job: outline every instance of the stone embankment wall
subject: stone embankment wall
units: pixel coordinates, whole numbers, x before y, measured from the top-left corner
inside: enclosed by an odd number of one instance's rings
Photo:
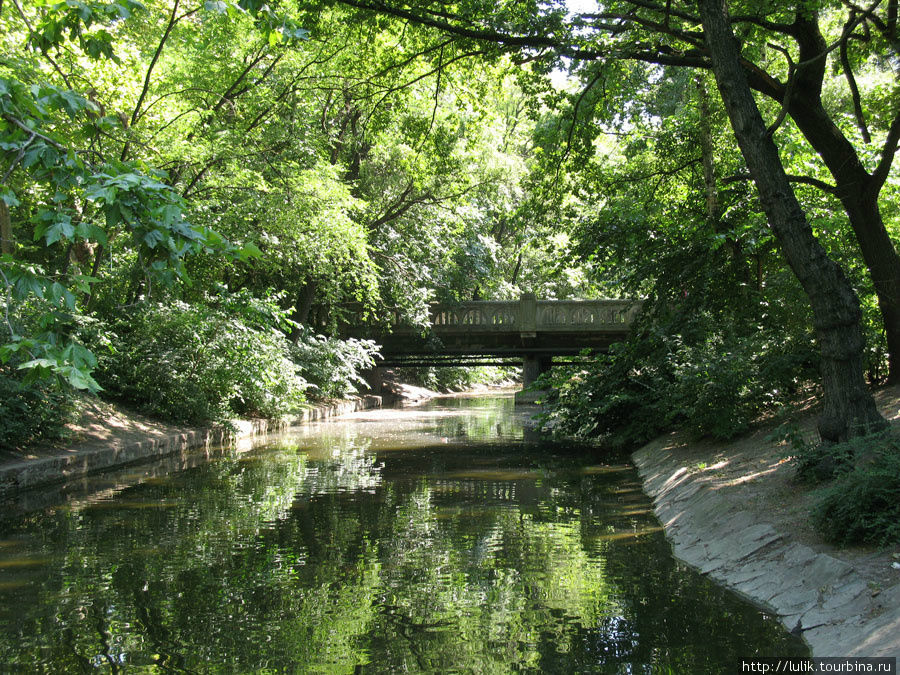
[[[665,441],[656,441],[636,452],[633,459],[643,479],[645,492],[653,499],[655,511],[673,547],[675,556],[722,584],[778,616],[788,630],[798,633],[807,641],[814,657],[898,657],[900,653],[900,582],[884,589],[873,588],[851,564],[815,550],[794,540],[788,532],[780,532],[749,510],[700,472],[691,470]]]
[[[293,416],[278,420],[234,420],[232,430],[221,427],[175,430],[166,433],[144,434],[110,434],[108,439],[77,443],[65,448],[0,464],[0,499],[10,499],[22,492],[30,489],[73,480],[86,475],[131,464],[155,460],[174,455],[206,450],[242,439],[249,439],[284,429],[293,425],[345,414],[359,410],[381,406],[382,398],[377,396],[364,396],[357,399],[336,402],[307,408]]]

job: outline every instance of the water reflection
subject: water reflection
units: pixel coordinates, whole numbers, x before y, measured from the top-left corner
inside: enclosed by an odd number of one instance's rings
[[[5,668],[55,672],[94,670],[238,672],[658,672],[723,672],[746,656],[804,654],[803,646],[766,617],[674,562],[630,466],[601,463],[589,449],[526,440],[526,415],[512,410],[512,401],[472,399],[419,409],[360,414],[348,421],[312,425],[267,447],[228,456],[68,507],[54,507],[6,522],[0,529],[0,660]]]

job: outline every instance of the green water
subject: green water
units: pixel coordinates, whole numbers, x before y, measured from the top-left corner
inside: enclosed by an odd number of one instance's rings
[[[674,561],[633,469],[586,448],[537,440],[509,398],[443,400],[424,408],[376,411],[309,427],[247,452],[231,451],[191,468],[141,480],[129,475],[105,479],[88,494],[0,522],[0,672],[340,672],[731,673],[741,657],[807,655],[807,650],[772,619]]]

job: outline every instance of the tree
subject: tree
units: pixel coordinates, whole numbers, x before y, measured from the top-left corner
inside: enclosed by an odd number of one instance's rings
[[[900,107],[890,85],[878,84],[868,92],[861,89],[857,75],[860,69],[890,71],[885,53],[898,50],[898,0],[863,7],[846,0],[839,2],[826,1],[786,7],[777,2],[734,3],[744,13],[733,15],[729,22],[738,28],[744,48],[739,59],[752,88],[774,101],[781,111],[770,130],[773,134],[789,115],[833,177],[834,185],[812,175],[792,176],[792,180],[809,183],[838,196],[845,210],[877,292],[889,348],[890,380],[900,377],[900,337],[900,259],[885,225],[879,198],[890,172],[900,136]],[[453,13],[434,11],[426,5],[407,7],[378,0],[343,0],[345,4],[404,18],[458,37],[459,41],[489,43],[495,51],[521,53],[526,60],[570,59],[578,68],[592,62],[626,59],[666,66],[711,69],[711,64],[698,17],[691,3],[621,1],[604,4],[601,11],[572,17],[571,30],[564,29],[563,10],[522,4],[486,15],[480,7],[462,5]],[[826,107],[822,87],[829,75],[829,55],[840,55],[832,67],[846,79],[848,93]],[[843,117],[853,117],[859,130],[842,128]],[[873,153],[870,146],[880,139],[881,147]],[[596,86],[598,79],[592,79],[586,87]]]
[[[602,12],[575,17],[571,30],[564,30],[563,11],[555,6],[548,10],[525,3],[486,14],[480,6],[459,5],[454,12],[439,11],[427,4],[410,7],[374,0],[341,0],[344,4],[400,18],[457,38],[463,44],[486,44],[496,53],[517,53],[524,59],[556,62],[563,57],[582,64],[595,62],[615,68],[614,59],[629,59],[658,65],[715,69],[720,87],[732,93],[741,80],[784,104],[779,125],[786,114],[797,115],[799,127],[823,158],[832,156],[822,143],[825,131],[838,142],[841,135],[822,107],[819,94],[829,51],[821,38],[815,9],[782,10],[778,5],[727,20],[738,27],[749,44],[747,52],[763,50],[764,39],[774,33],[797,41],[805,58],[796,69],[789,55],[789,81],[785,84],[761,65],[737,52],[713,56],[708,33],[711,8],[703,4],[703,22],[691,7],[675,3],[623,2],[604,5]],[[816,242],[800,205],[786,187],[788,179],[773,142],[768,140],[765,158],[754,156],[750,170],[763,199],[772,228],[810,299],[822,353],[826,408],[821,427],[823,437],[834,441],[882,425],[862,379],[859,305],[850,285]],[[893,248],[882,221],[869,208],[868,219],[851,218],[876,287],[884,290],[883,279],[900,279],[900,268],[894,259],[883,265],[870,258],[869,236],[878,241],[879,255],[887,261]],[[900,108],[887,130],[880,160],[869,181],[858,171],[849,179],[836,175],[839,196],[851,179],[857,194],[873,195],[877,207],[877,193],[885,181],[900,137]],[[873,10],[850,9],[852,16],[834,49],[846,44],[856,28],[871,22],[891,45],[897,22],[880,21]],[[745,125],[746,119],[728,111],[746,157],[753,154],[747,144],[761,141]],[[878,291],[888,333],[893,332],[891,306],[900,296],[889,291]],[[807,103],[818,103],[815,114],[807,115],[802,103],[791,103],[794,90],[808,89]],[[585,93],[603,79],[600,74],[587,83]],[[802,181],[824,185],[813,178],[801,177]],[[843,143],[843,161],[851,160]],[[724,70],[733,58],[738,67]],[[740,104],[732,103],[746,112],[746,101]],[[792,17],[792,24],[782,20],[785,15]],[[886,275],[876,279],[876,268]],[[780,198],[788,200],[781,206],[775,204]],[[845,209],[852,200],[842,198]],[[888,342],[900,345],[892,336]]]
[[[795,195],[753,97],[740,63],[740,53],[730,27],[727,10],[722,0],[700,0],[699,4],[710,57],[720,92],[737,139],[759,193],[770,224],[789,263],[809,298],[821,351],[824,398],[824,411],[819,422],[819,430],[824,441],[835,442],[881,429],[887,424],[877,411],[863,377],[859,302],[852,288],[840,269],[827,255],[817,240]]]

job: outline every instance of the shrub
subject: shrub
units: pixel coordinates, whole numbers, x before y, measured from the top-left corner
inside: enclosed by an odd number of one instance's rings
[[[101,385],[117,398],[137,405],[144,410],[176,421],[195,424],[224,420],[236,416],[257,416],[275,417],[290,411],[303,401],[307,384],[290,358],[290,342],[263,312],[247,310],[244,316],[236,316],[235,310],[226,303],[221,307],[172,301],[168,303],[144,303],[131,316],[111,324],[113,349],[100,354],[97,378]]]
[[[814,358],[806,341],[763,332],[739,335],[719,331],[711,318],[697,315],[690,326],[650,326],[576,370],[557,369],[545,379],[544,384],[557,391],[545,416],[545,424],[560,433],[587,436],[605,436],[608,444],[617,447],[630,447],[645,442],[668,427],[683,426],[700,436],[728,439],[746,431],[760,412],[790,398],[809,375]]]
[[[22,373],[9,366],[1,366],[0,371],[0,447],[8,449],[22,448],[42,440],[52,440],[64,437],[66,424],[74,419],[77,408],[72,389],[52,379],[40,380],[27,383],[23,380]]]
[[[445,367],[406,367],[397,369],[397,377],[402,381],[428,388],[440,392],[463,391],[474,388],[479,385],[495,385],[519,379],[519,368],[514,366],[481,366]]]
[[[817,492],[815,505],[811,513],[813,523],[826,538],[838,544],[865,543],[879,545],[900,543],[900,444],[896,437],[887,438],[883,433],[856,440],[854,454],[864,448],[853,468],[838,476],[831,484]]]
[[[798,430],[790,429],[788,431],[773,435],[773,439],[779,436],[790,444],[791,448],[789,458],[796,470],[797,479],[804,482],[823,482],[852,470],[854,463],[853,443],[828,444],[804,439]]]
[[[379,348],[373,340],[341,339],[318,335],[306,327],[299,326],[298,335],[291,349],[292,357],[298,365],[303,376],[308,382],[311,388],[311,395],[317,398],[338,398],[357,393],[361,389],[369,388],[363,377],[364,372],[375,367]]]
[[[660,370],[658,364],[647,361],[644,368],[636,367],[642,345],[633,342],[613,346],[609,354],[599,356],[590,363],[577,369],[555,368],[541,378],[537,386],[550,390],[548,409],[542,416],[544,425],[559,434],[592,437],[603,436],[608,445],[616,449],[631,447],[650,440],[666,426],[668,415],[668,406],[664,397],[670,381],[668,374]]]

